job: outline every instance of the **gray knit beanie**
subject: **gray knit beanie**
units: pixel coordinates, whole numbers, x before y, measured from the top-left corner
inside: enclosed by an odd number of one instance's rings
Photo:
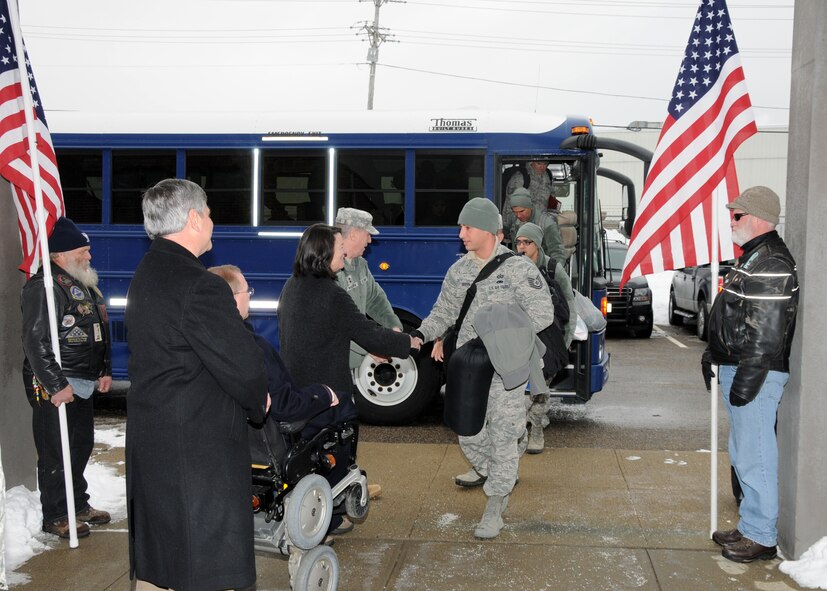
[[[534,208],[530,193],[526,188],[518,187],[510,196],[511,207],[521,207],[530,209]]]
[[[458,224],[474,227],[496,235],[498,228],[498,217],[499,213],[496,206],[490,200],[483,198],[474,198],[467,202],[461,211],[458,220]]]
[[[524,237],[530,240],[536,244],[539,249],[542,246],[543,232],[539,226],[531,222],[527,222],[520,226],[517,233],[516,238]]]

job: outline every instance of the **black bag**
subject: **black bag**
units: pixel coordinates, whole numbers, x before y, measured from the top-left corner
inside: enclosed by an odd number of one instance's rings
[[[560,284],[555,278],[557,262],[551,258],[548,263],[546,270],[541,269],[541,273],[548,283],[554,307],[554,311],[555,323],[559,324],[561,330],[564,332],[570,320],[570,309]]]
[[[445,368],[448,368],[450,360],[456,349],[458,334],[463,321],[474,298],[476,293],[476,284],[490,276],[500,265],[504,261],[514,255],[513,251],[498,255],[484,266],[466,292],[466,296],[455,324],[446,331],[442,338],[443,342],[443,363]]]
[[[455,351],[447,368],[446,389],[444,405],[444,423],[458,435],[473,436],[480,432],[484,424],[490,387],[495,371],[481,337],[476,337]]]
[[[546,269],[539,269],[548,284],[554,308],[554,320],[552,324],[540,332],[538,336],[547,348],[543,358],[543,373],[546,380],[550,380],[563,368],[569,363],[569,354],[565,345],[564,330],[570,319],[570,310],[559,283],[554,277],[556,262],[551,259]]]

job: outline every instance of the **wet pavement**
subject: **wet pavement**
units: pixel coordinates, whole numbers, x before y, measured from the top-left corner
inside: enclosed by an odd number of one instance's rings
[[[667,327],[657,330],[652,339],[611,339],[608,345],[613,356],[611,384],[586,405],[555,404],[543,454],[522,458],[519,483],[512,493],[502,533],[494,540],[480,541],[472,535],[485,505],[483,490],[455,487],[452,477],[468,469],[452,433],[439,423],[438,407],[412,427],[362,427],[358,462],[383,489],[382,497],[371,503],[368,520],[334,542],[340,564],[340,589],[359,591],[399,590],[456,591],[491,589],[600,590],[631,589],[672,591],[729,590],[787,591],[801,589],[778,569],[779,559],[744,565],[726,561],[709,537],[709,399],[701,385],[697,363],[704,344],[688,334]],[[97,529],[73,551],[65,542],[49,542],[56,548],[33,558],[16,572],[28,574],[30,582],[14,590],[129,590],[126,521],[121,520]],[[257,554],[258,591],[290,590],[286,556]],[[718,527],[730,530],[737,521],[737,508],[731,494],[726,453],[719,453]],[[95,460],[123,471],[123,449],[97,445]],[[725,450],[726,418],[719,417],[719,443]],[[117,415],[97,420],[118,422]]]

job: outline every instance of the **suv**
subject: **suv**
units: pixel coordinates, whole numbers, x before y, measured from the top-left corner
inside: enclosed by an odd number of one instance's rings
[[[706,264],[695,267],[687,267],[676,271],[673,276],[669,297],[668,312],[669,323],[674,326],[681,326],[685,320],[695,320],[697,336],[703,341],[707,341],[707,324],[709,312],[711,308],[710,265]],[[720,291],[724,277],[732,267],[735,261],[726,261],[719,264],[719,276],[713,288]]]
[[[622,242],[609,240],[607,244],[607,259],[606,263],[607,283],[607,296],[608,302],[606,318],[609,327],[622,327],[631,331],[635,337],[644,338],[649,338],[653,330],[652,292],[645,277],[635,277],[628,280],[621,291],[619,287],[628,247]]]

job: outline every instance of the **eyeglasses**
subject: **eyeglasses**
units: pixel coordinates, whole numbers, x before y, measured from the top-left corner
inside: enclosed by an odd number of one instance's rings
[[[516,245],[521,245],[526,246],[532,244],[533,241],[529,240],[522,240],[518,239],[517,241],[516,239]]]
[[[243,293],[247,293],[251,298],[253,296],[255,292],[254,288],[250,287],[249,289],[236,292],[233,292],[234,296],[235,295]]]
[[[738,222],[739,221],[745,216],[747,216],[751,214],[740,212],[742,213],[734,213],[733,216],[734,221]]]

